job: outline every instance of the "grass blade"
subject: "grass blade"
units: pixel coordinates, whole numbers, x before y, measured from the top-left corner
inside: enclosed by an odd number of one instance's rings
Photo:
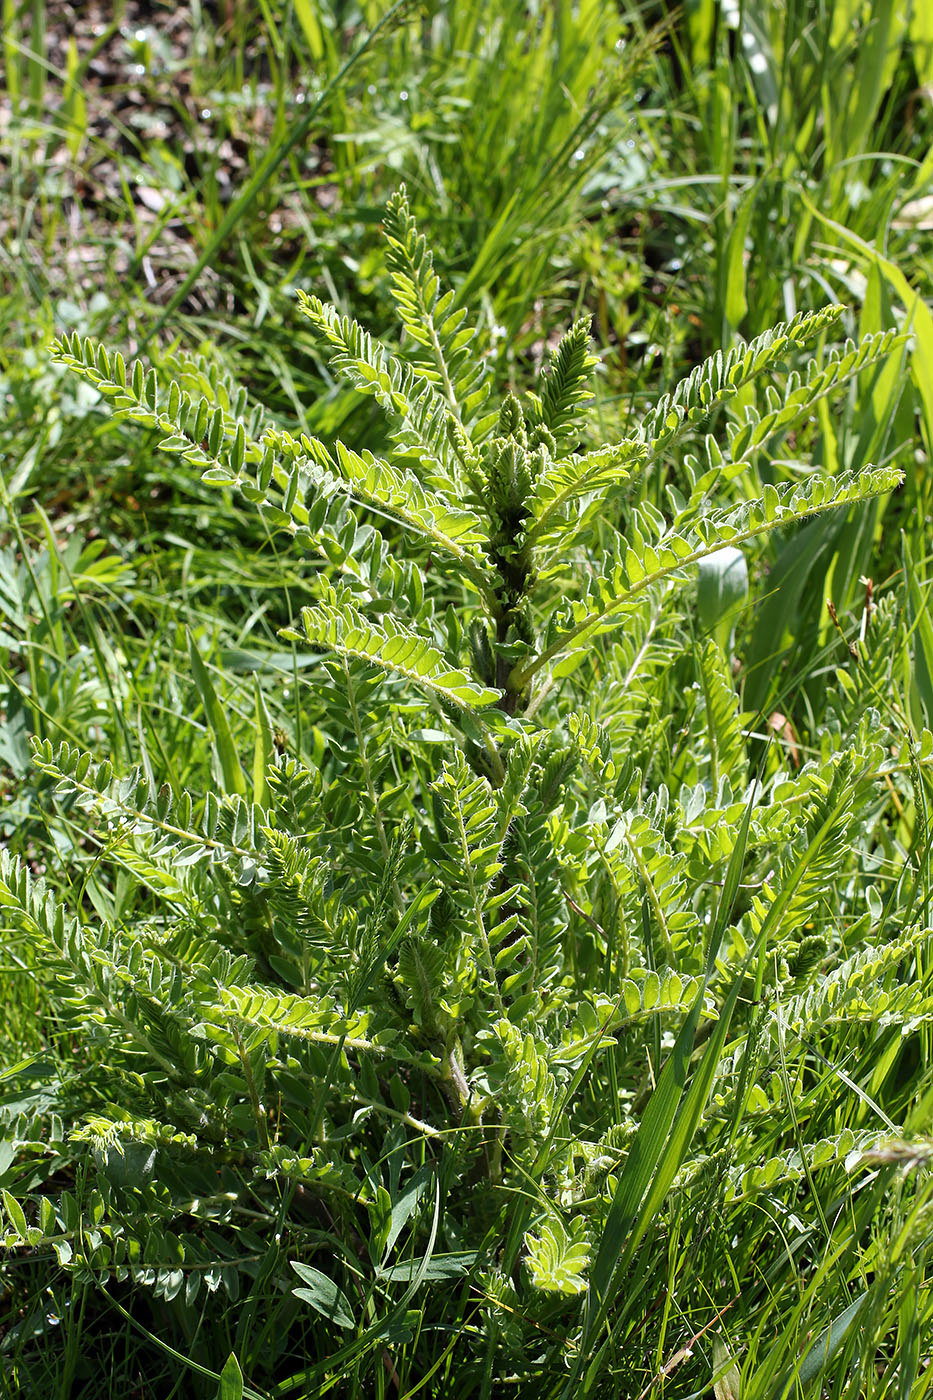
[[[266,806],[269,796],[269,790],[266,773],[274,751],[274,741],[272,725],[257,676],[255,682],[255,721],[256,729],[252,773],[253,801],[260,806]]]
[[[918,728],[933,723],[933,628],[928,599],[929,587],[919,576],[909,541],[905,534],[902,542],[904,575],[907,592],[907,604],[908,638],[913,639],[913,645],[907,649],[910,685],[908,691],[912,705],[919,703],[920,714],[914,716]]]
[[[242,1372],[235,1353],[231,1352],[222,1370],[220,1379],[219,1400],[242,1400],[244,1390]]]
[[[247,793],[246,783],[227,718],[194,641],[189,634],[189,657],[193,676],[204,707],[208,726],[221,771],[225,794],[235,793],[245,797]]]

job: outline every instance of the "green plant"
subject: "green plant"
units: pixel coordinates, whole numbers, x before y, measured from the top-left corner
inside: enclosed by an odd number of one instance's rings
[[[236,490],[308,558],[310,602],[283,635],[293,648],[295,694],[282,729],[268,719],[275,691],[258,685],[248,710],[190,649],[217,790],[191,793],[147,757],[134,772],[43,738],[34,755],[65,808],[83,813],[88,845],[73,858],[124,881],[121,914],[68,909],[20,861],[0,853],[0,899],[11,938],[28,938],[55,976],[58,1056],[6,1110],[5,1242],[66,1268],[81,1308],[114,1307],[184,1369],[186,1392],[297,1395],[447,1394],[469,1396],[647,1393],[680,1363],[693,1390],[742,1366],[745,1396],[782,1396],[825,1371],[868,1387],[893,1327],[905,1335],[900,1394],[923,1393],[914,1339],[928,1314],[927,1081],[916,1071],[933,1005],[921,887],[928,851],[924,798],[933,737],[882,726],[876,704],[897,615],[886,606],[799,772],[774,748],[756,776],[726,653],[692,626],[696,565],[785,527],[895,488],[894,470],[823,473],[719,505],[724,485],[748,483],[747,454],[806,420],[820,401],[900,348],[893,332],[804,358],[840,319],[836,306],[797,318],[698,367],[622,441],[578,452],[595,363],[582,320],[565,335],[531,393],[492,404],[482,343],[439,280],[401,192],[386,209],[387,258],[405,339],[402,359],[314,296],[300,302],[333,369],[386,411],[391,438],[385,458],[281,429],[208,365],[176,359],[163,374],[74,335],[61,339],[57,355],[219,491]],[[655,505],[636,486],[674,456],[683,486]],[[897,792],[906,827],[892,832],[879,791]],[[28,1364],[27,1328],[15,1341],[17,1364]],[[703,1339],[720,1323],[711,1363]],[[707,595],[703,625],[721,621]]]
[[[831,647],[835,632],[824,602],[829,597],[841,615],[860,606],[867,577],[878,584],[900,567],[899,534],[929,520],[931,505],[927,470],[932,406],[933,325],[924,299],[929,285],[930,104],[915,101],[931,62],[924,7],[850,2],[810,7],[785,0],[743,0],[742,4],[696,0],[669,21],[669,45],[654,48],[654,86],[667,120],[658,121],[652,105],[640,141],[650,154],[651,175],[635,193],[655,213],[643,240],[666,296],[642,333],[665,344],[671,376],[680,377],[684,338],[697,357],[768,328],[780,306],[786,314],[823,304],[828,296],[851,303],[850,335],[907,325],[913,334],[902,355],[870,372],[830,407],[825,401],[808,427],[770,448],[754,466],[756,494],[765,481],[793,480],[802,463],[835,466],[885,461],[900,467],[904,488],[862,510],[814,521],[801,533],[775,540],[765,557],[771,586],[740,651],[747,670],[742,702],[749,710],[787,710],[798,721],[807,709],[819,714],[828,699],[814,655]]]
[[[381,200],[386,165],[403,173],[410,187],[413,210],[424,227],[443,229],[444,270],[455,285],[459,306],[479,306],[494,318],[507,353],[549,334],[535,300],[555,279],[576,222],[595,206],[608,154],[621,146],[629,129],[636,79],[647,45],[636,45],[616,8],[590,0],[529,5],[513,0],[491,6],[482,0],[468,0],[458,5],[434,5],[429,24],[421,16],[399,29],[381,51],[383,62],[371,99],[356,117],[364,131],[350,134],[378,176],[365,181]]]

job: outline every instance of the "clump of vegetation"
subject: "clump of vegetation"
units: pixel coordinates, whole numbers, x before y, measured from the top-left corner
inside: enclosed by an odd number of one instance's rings
[[[28,1396],[524,1396],[712,1394],[719,1400],[781,1400],[795,1394],[920,1400],[930,1389],[930,772],[933,755],[933,642],[928,597],[932,321],[921,294],[927,279],[931,46],[921,10],[694,4],[672,17],[663,7],[477,0],[454,6],[287,4],[152,7],[125,0],[100,28],[90,6],[69,29],[41,3],[11,9],[4,28],[0,382],[8,417],[0,451],[0,660],[3,956],[0,1363],[7,1391]]]
[[[723,645],[690,626],[697,564],[706,562],[705,612],[713,627],[727,612],[707,583],[768,531],[896,488],[892,468],[825,474],[720,505],[720,487],[747,472],[747,454],[806,421],[818,402],[899,349],[887,332],[790,367],[839,320],[839,308],[801,316],[698,368],[619,442],[578,451],[594,365],[584,321],[568,330],[529,394],[495,399],[474,329],[441,280],[401,192],[386,208],[387,259],[407,350],[402,358],[315,296],[300,299],[329,365],[387,413],[385,456],[283,430],[205,364],[178,358],[171,381],[77,335],[61,340],[56,355],[219,490],[235,490],[313,564],[299,618],[282,632],[299,676],[292,733],[276,734],[260,684],[251,718],[232,711],[226,680],[190,645],[191,678],[212,750],[215,791],[188,791],[153,762],[124,772],[73,745],[37,741],[34,760],[125,890],[119,915],[65,907],[13,857],[2,858],[4,909],[54,979],[57,1029],[72,1045],[15,1120],[10,1140],[28,1170],[7,1196],[7,1246],[51,1251],[77,1287],[112,1298],[132,1316],[145,1294],[163,1335],[208,1375],[229,1352],[222,1384],[261,1393],[372,1392],[387,1374],[398,1394],[456,1369],[458,1394],[552,1395],[651,1386],[670,1354],[671,1298],[699,1296],[729,1341],[680,1359],[695,1388],[743,1367],[745,1395],[781,1393],[855,1344],[857,1317],[881,1318],[902,1287],[925,1215],[900,1166],[917,1155],[902,1078],[905,1031],[927,1018],[926,929],[901,878],[880,899],[874,869],[889,844],[876,797],[885,781],[909,793],[920,756],[881,743],[877,710],[891,610],[873,620],[863,666],[848,682],[816,753],[796,769],[775,749],[752,753]],[[826,1281],[869,1247],[879,1262],[829,1315],[821,1302]],[[658,509],[635,489],[686,441],[679,480]],[[774,1217],[796,1220],[793,1248],[768,1233]],[[876,1059],[868,1082],[851,1067]],[[809,1259],[803,1291],[794,1257]]]

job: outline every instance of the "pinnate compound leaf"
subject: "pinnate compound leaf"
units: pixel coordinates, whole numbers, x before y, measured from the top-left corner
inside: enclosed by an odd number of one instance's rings
[[[769,405],[764,413],[748,408],[740,425],[729,427],[729,444],[732,457],[736,461],[760,447],[770,438],[779,433],[786,434],[811,416],[817,403],[828,395],[837,391],[853,378],[891,354],[904,340],[893,331],[887,331],[864,337],[858,344],[850,341],[843,347],[829,353],[824,363],[809,361],[805,376],[795,371],[791,374],[781,395],[772,389],[765,394]]]
[[[491,572],[478,546],[486,542],[487,532],[482,520],[473,512],[452,504],[439,493],[422,486],[413,474],[395,467],[365,450],[361,456],[338,441],[335,450],[335,470],[354,495],[366,504],[377,506],[389,513],[410,529],[428,538],[433,546],[450,554],[471,573],[483,579],[491,579]]]
[[[716,405],[735,396],[740,389],[757,377],[780,366],[788,354],[805,347],[838,322],[846,309],[839,305],[831,305],[814,312],[800,313],[789,322],[770,328],[748,343],[736,345],[725,352],[720,350],[697,367],[669,393],[660,398],[641,424],[640,433],[653,454],[670,445],[687,425],[707,419]]]
[[[469,710],[494,704],[500,697],[500,692],[479,684],[466,672],[449,664],[435,645],[399,623],[387,618],[384,626],[371,622],[350,604],[333,595],[315,606],[302,609],[302,630],[286,629],[280,634],[288,640],[305,642],[342,655],[359,658],[386,671],[399,674],[459,709]]]
[[[182,378],[193,379],[199,392],[183,387],[177,378],[163,384],[155,371],[137,360],[128,365],[121,354],[76,333],[54,341],[53,359],[76,372],[108,399],[115,414],[162,434],[159,447],[204,470],[205,478],[219,483],[235,481],[246,460],[258,461],[263,454],[258,442],[265,423],[263,411],[249,406],[246,390],[219,375],[216,368],[208,370],[202,361],[182,361],[168,367],[182,370]]]
[[[447,485],[453,478],[449,466],[451,454],[445,427],[451,411],[449,403],[436,386],[410,365],[406,365],[393,356],[352,318],[340,315],[337,309],[315,297],[299,291],[299,307],[312,323],[334,369],[350,381],[359,392],[373,396],[390,417],[401,420],[402,426],[394,435],[401,444],[416,448],[420,459]]]
[[[586,453],[559,458],[543,472],[537,483],[532,507],[534,518],[527,532],[528,538],[540,546],[552,542],[565,550],[569,539],[579,528],[579,521],[568,520],[570,508],[586,499],[586,516],[598,509],[612,491],[619,489],[627,483],[636,469],[646,460],[645,446],[634,440],[624,440],[616,444],[607,444]]]
[[[669,527],[661,513],[646,503],[634,511],[626,535],[605,528],[606,544],[600,574],[588,582],[583,596],[573,601],[560,617],[549,645],[536,658],[518,665],[508,680],[512,688],[522,689],[534,674],[566,652],[575,652],[599,631],[617,624],[638,596],[670,576],[682,577],[685,570],[728,544],[733,546],[793,522],[892,490],[902,479],[897,469],[870,466],[834,477],[818,474],[801,484],[791,482],[779,487],[766,484],[762,498],[708,513],[681,530]]]
[[[429,355],[418,364],[418,372],[435,385],[448,402],[453,413],[469,421],[486,396],[486,363],[482,356],[471,354],[471,347],[476,337],[476,329],[465,324],[466,311],[456,305],[452,291],[443,288],[433,266],[433,257],[410,212],[405,185],[389,198],[383,224],[387,245],[387,262],[392,280],[392,293],[406,331]]]
[[[709,756],[709,782],[713,792],[718,792],[721,778],[727,775],[735,791],[745,787],[747,757],[737,698],[725,658],[715,642],[709,640],[698,648],[697,663],[702,701],[700,719],[704,727],[706,743],[704,747]]]
[[[571,437],[578,429],[582,406],[593,396],[588,384],[599,359],[590,351],[589,318],[584,317],[579,319],[561,339],[556,351],[542,371],[537,392],[533,399],[536,420],[551,432],[559,443]]]

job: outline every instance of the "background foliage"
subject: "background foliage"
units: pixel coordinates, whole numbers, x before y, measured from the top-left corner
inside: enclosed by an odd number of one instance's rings
[[[2,121],[0,662],[4,928],[2,1377],[10,1395],[648,1394],[922,1396],[929,1390],[930,896],[928,803],[933,654],[928,598],[933,329],[928,308],[933,34],[923,4],[644,4],[290,4],[68,8],[4,4]],[[840,508],[813,512],[826,475],[846,484]]]

